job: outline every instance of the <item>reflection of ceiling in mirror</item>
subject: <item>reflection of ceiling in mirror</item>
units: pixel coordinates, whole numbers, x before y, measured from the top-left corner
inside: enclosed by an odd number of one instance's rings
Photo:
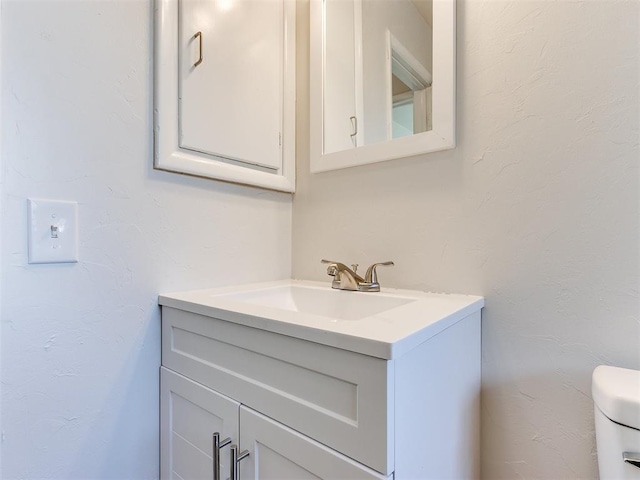
[[[396,95],[410,91],[411,91],[411,88],[409,87],[396,76],[397,75],[392,74],[392,95]]]
[[[427,24],[431,27],[433,26],[432,18],[433,4],[433,0],[411,0],[414,5]]]

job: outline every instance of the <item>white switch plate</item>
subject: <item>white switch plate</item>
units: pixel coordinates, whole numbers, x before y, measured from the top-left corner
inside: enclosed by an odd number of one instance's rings
[[[50,263],[74,263],[78,261],[77,202],[68,201],[59,201],[40,199],[28,199],[28,223],[29,227],[28,242],[28,260],[29,264]]]

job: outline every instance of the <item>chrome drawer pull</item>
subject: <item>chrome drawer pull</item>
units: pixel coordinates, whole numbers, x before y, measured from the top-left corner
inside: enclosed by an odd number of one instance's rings
[[[231,438],[227,438],[221,441],[220,440],[220,433],[216,431],[213,435],[213,447],[212,451],[213,461],[213,480],[220,480],[220,449],[227,445],[231,444]]]
[[[238,480],[239,470],[238,465],[240,461],[249,456],[249,451],[245,450],[238,455],[238,445],[231,445],[230,476],[230,480]]]
[[[640,453],[636,452],[624,452],[622,456],[623,456],[623,461],[638,468],[640,468]]]

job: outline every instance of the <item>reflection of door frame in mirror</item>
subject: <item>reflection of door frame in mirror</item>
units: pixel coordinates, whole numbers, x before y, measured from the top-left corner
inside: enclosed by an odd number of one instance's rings
[[[393,128],[396,122],[396,108],[411,104],[412,116],[412,130],[411,134],[427,131],[428,120],[427,117],[428,113],[426,99],[426,88],[418,91],[409,91],[392,96],[391,106],[388,114],[390,119],[388,123],[388,130],[387,135],[389,139],[394,138],[399,138],[393,136]]]
[[[388,98],[386,115],[387,131],[387,140],[393,139],[393,116],[394,100],[392,78],[393,74],[411,89],[414,118],[414,131],[423,132],[427,131],[427,115],[431,113],[427,110],[426,89],[432,85],[432,75],[425,66],[421,64],[401,42],[387,29],[386,34],[386,56],[387,60],[386,81],[386,98]]]
[[[324,35],[323,8],[323,0],[310,0],[310,154],[311,172],[320,172],[351,167],[449,149],[455,147],[456,19],[456,0],[434,0],[432,37],[433,51],[432,69],[433,81],[431,89],[432,129],[429,131],[343,151],[325,154],[323,150],[323,110],[324,56],[323,41]]]
[[[282,166],[273,173],[260,169],[243,166],[238,162],[180,147],[179,139],[179,25],[178,21],[179,7],[179,0],[155,0],[154,61],[154,167],[158,169],[287,192],[295,192],[295,7],[295,0],[284,0],[284,30],[283,75]],[[250,132],[244,132],[248,137],[246,141],[250,141]]]

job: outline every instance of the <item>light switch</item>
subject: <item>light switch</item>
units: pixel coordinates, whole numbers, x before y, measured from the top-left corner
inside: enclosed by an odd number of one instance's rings
[[[28,199],[28,223],[29,227],[28,242],[28,260],[29,264],[50,263],[74,263],[78,261],[77,240],[77,202],[67,201],[59,201],[39,199]]]

